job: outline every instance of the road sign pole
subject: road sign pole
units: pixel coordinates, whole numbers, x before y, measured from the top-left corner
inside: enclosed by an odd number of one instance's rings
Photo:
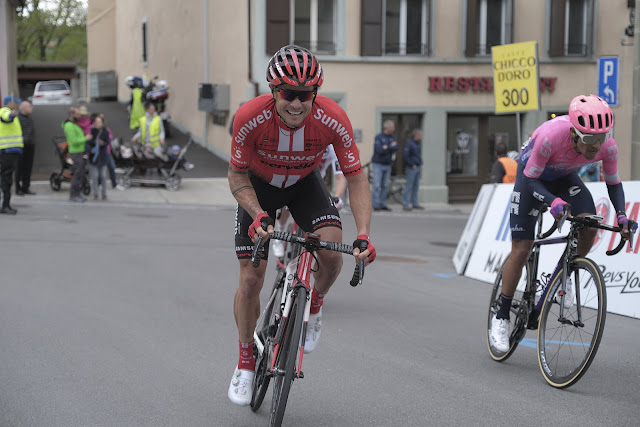
[[[634,35],[634,59],[632,97],[632,121],[631,156],[631,180],[640,180],[640,21],[636,13]],[[636,4],[640,3],[636,0]]]

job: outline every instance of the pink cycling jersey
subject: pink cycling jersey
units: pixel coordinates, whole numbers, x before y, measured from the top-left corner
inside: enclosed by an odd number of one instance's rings
[[[351,124],[345,112],[339,105],[329,98],[319,95],[315,98],[311,112],[298,128],[290,129],[278,118],[273,97],[267,93],[243,104],[237,112],[234,121],[230,165],[235,171],[250,171],[274,187],[283,188],[291,186],[312,172],[320,162],[328,145],[333,144],[341,168],[346,178],[362,172],[358,150],[355,145]]]
[[[542,124],[533,134],[522,151],[520,161],[525,164],[524,175],[530,178],[535,178],[545,181],[552,181],[568,175],[573,172],[579,170],[583,165],[602,161],[605,181],[611,186],[620,182],[617,163],[618,155],[618,149],[613,138],[604,143],[594,159],[590,160],[575,151],[572,146],[571,138],[571,131],[572,125],[567,115],[557,117]]]

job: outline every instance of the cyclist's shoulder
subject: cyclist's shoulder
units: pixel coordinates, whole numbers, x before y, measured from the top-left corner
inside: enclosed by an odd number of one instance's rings
[[[246,102],[237,110],[234,122],[237,120],[241,128],[243,126],[249,122],[252,122],[254,128],[256,124],[262,124],[274,119],[274,110],[275,102],[270,94],[265,94],[254,98]]]
[[[316,120],[320,120],[324,124],[331,125],[331,119],[334,119],[340,122],[344,122],[349,123],[348,115],[338,103],[330,98],[319,94],[314,101],[312,113],[312,117]]]

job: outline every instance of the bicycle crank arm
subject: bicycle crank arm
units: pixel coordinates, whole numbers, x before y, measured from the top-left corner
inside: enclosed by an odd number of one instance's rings
[[[557,320],[562,324],[567,325],[571,325],[575,327],[583,327],[585,326],[583,322],[577,321],[572,321],[564,317],[561,317]]]

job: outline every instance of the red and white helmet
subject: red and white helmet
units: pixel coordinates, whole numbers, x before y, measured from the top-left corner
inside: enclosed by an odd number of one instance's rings
[[[575,97],[571,102],[569,108],[569,116],[572,124],[580,133],[595,134],[608,132],[613,126],[613,116],[612,111],[607,102],[596,95],[580,95]]]
[[[268,83],[278,86],[285,84],[293,86],[314,86],[319,89],[323,82],[323,73],[322,68],[315,56],[308,50],[302,47],[294,45],[288,45],[280,49],[271,59],[269,63],[266,76]]]

